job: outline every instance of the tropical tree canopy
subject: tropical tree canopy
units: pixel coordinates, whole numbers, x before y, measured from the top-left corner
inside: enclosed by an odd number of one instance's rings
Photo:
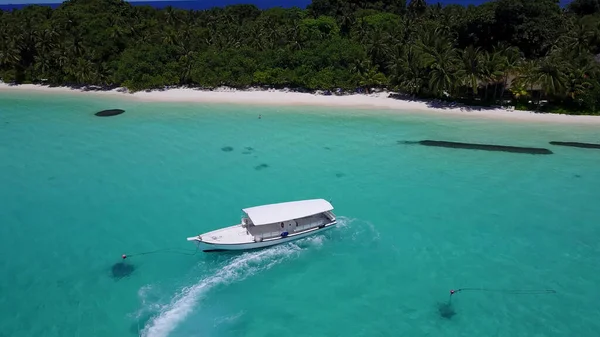
[[[160,10],[147,6],[134,6],[122,0],[69,0],[54,10],[44,6],[32,5],[8,12],[0,12],[0,77],[4,82],[64,85],[124,86],[133,91],[178,86],[212,88],[223,85],[241,88],[260,86],[299,88],[311,90],[361,90],[368,93],[374,88],[394,90],[407,95],[458,101],[479,105],[510,104],[523,108],[573,113],[595,113],[599,108],[600,0],[575,0],[563,11],[556,0],[494,0],[478,6],[430,5],[424,0],[315,0],[304,10],[298,8],[261,10],[253,5],[236,5],[199,11],[187,11],[169,7]]]

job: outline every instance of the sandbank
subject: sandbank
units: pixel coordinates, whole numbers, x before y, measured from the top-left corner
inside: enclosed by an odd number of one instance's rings
[[[204,90],[189,88],[175,88],[129,93],[124,87],[110,90],[78,89],[67,87],[52,87],[32,84],[14,85],[0,83],[0,92],[18,91],[23,92],[56,93],[75,93],[85,95],[105,95],[148,102],[186,102],[242,104],[288,106],[314,106],[343,107],[359,109],[381,109],[392,110],[402,113],[413,113],[419,111],[444,115],[453,115],[466,117],[524,121],[587,124],[600,124],[600,116],[582,116],[542,113],[527,111],[511,110],[503,108],[483,108],[458,105],[450,106],[432,101],[400,99],[390,97],[390,92],[382,92],[370,94],[358,94],[337,96],[295,92],[287,90],[269,90],[257,89],[239,90],[228,88],[219,88],[212,90]]]

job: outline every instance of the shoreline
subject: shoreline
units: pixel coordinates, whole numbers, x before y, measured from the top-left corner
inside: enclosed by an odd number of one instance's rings
[[[236,104],[248,104],[261,106],[310,106],[392,110],[397,113],[425,112],[431,114],[447,116],[467,117],[481,119],[497,119],[509,121],[547,122],[560,123],[583,124],[595,124],[600,125],[600,116],[551,114],[552,113],[538,113],[530,111],[511,110],[500,108],[473,107],[461,105],[451,106],[434,101],[416,100],[389,97],[393,92],[381,92],[369,94],[331,95],[322,95],[311,93],[304,93],[286,90],[252,88],[247,90],[239,90],[228,88],[218,88],[211,91],[191,88],[170,88],[161,90],[143,91],[131,93],[124,88],[118,88],[110,90],[63,87],[53,87],[35,84],[12,85],[0,82],[0,92],[21,92],[87,94],[97,96],[110,96],[145,102],[217,103]]]

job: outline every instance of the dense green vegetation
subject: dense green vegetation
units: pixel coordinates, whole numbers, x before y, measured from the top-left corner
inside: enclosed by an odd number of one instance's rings
[[[186,11],[169,8],[162,10],[134,6],[119,0],[70,0],[55,10],[39,6],[29,6],[17,11],[0,13],[0,76],[5,82],[74,85],[124,86],[133,91],[177,85],[185,85],[209,88],[224,85],[238,87],[261,85],[310,89],[347,89],[385,87],[411,96],[443,98],[481,105],[500,104],[511,101],[517,107],[569,113],[596,113],[600,111],[599,55],[600,51],[600,0],[574,0],[566,10],[559,8],[557,0],[498,0],[470,7],[429,5],[423,0],[314,0],[307,10],[274,8],[263,12],[252,5],[239,5],[202,11]]]

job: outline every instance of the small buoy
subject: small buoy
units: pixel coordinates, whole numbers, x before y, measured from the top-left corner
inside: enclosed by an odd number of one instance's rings
[[[126,253],[125,255],[124,253],[122,256],[122,259],[126,259],[127,257]]]
[[[450,289],[450,294],[453,295],[456,291],[452,289],[451,291]]]

